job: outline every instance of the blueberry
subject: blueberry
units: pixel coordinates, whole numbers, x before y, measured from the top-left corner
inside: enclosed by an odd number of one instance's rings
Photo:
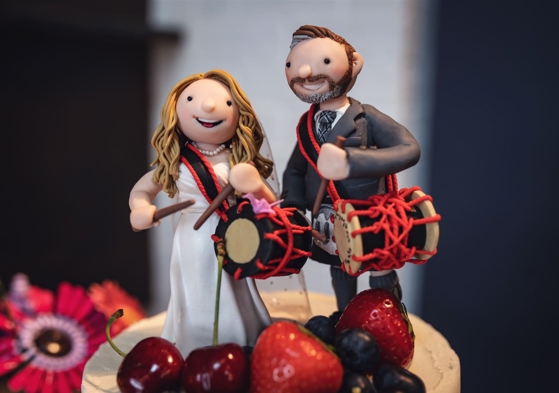
[[[369,332],[356,328],[351,328],[342,331],[337,337],[335,343],[337,354],[343,366],[347,369],[352,371],[365,373],[373,371],[380,358],[380,353],[376,340]]]
[[[336,311],[329,316],[329,317],[335,325],[337,324],[342,314],[342,312],[340,311]]]
[[[317,336],[320,340],[329,345],[333,345],[334,341],[335,333],[335,325],[328,317],[324,316],[314,316],[305,324],[305,328]]]
[[[386,364],[380,367],[375,373],[373,378],[374,384],[378,391],[384,393],[426,393],[426,389],[424,383],[419,377],[407,370],[398,366]]]
[[[350,372],[345,372],[342,385],[338,393],[353,393],[357,391],[361,393],[377,393],[376,389],[372,383],[366,375],[360,373]]]

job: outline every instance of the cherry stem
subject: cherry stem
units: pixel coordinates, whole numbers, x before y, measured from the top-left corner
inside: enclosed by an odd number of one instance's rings
[[[108,321],[105,328],[105,334],[108,342],[113,349],[119,354],[123,357],[125,357],[127,353],[122,352],[114,343],[110,336],[110,328],[114,321],[119,318],[123,316],[124,314],[122,309],[120,309],[113,313],[111,317]]]
[[[218,337],[219,315],[220,297],[221,287],[222,273],[223,261],[225,253],[225,246],[224,241],[220,241],[217,245],[218,255],[217,254],[218,265],[218,269],[216,293],[216,298],[214,310],[214,319],[213,342],[214,346],[218,345]]]

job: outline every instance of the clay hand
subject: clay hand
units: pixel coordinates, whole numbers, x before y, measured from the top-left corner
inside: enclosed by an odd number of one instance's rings
[[[257,170],[253,165],[246,163],[241,163],[236,165],[230,170],[229,177],[229,183],[233,186],[235,190],[241,193],[257,193],[264,185]]]
[[[130,222],[132,227],[136,230],[142,230],[150,228],[153,226],[159,226],[160,221],[154,223],[153,220],[156,209],[156,205],[146,205],[148,206],[139,207],[132,210],[130,214]]]
[[[317,165],[320,175],[329,180],[344,180],[349,176],[350,168],[346,151],[330,143],[326,143],[321,146],[320,154],[318,158]]]
[[[265,184],[256,168],[252,165],[248,163],[241,163],[234,166],[230,171],[228,180],[235,190],[243,194],[252,193],[256,198],[265,199],[269,202],[274,202],[276,198],[275,197]]]

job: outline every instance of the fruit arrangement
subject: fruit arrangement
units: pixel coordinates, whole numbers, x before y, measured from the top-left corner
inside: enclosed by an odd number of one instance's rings
[[[341,315],[313,317],[303,326],[295,322],[285,320],[276,322],[264,329],[258,338],[254,347],[243,347],[233,343],[218,344],[219,301],[224,248],[222,242],[218,246],[218,270],[214,325],[213,345],[195,349],[184,360],[174,344],[160,337],[150,337],[140,341],[127,355],[119,350],[110,338],[110,327],[115,320],[124,314],[119,309],[109,320],[106,327],[106,334],[109,344],[124,358],[117,373],[117,383],[122,393],[158,393],[183,388],[186,393],[248,393],[304,393],[425,393],[424,384],[419,378],[405,369],[412,360],[414,347],[414,334],[404,306],[390,293],[382,289],[372,289],[361,292],[351,301]]]
[[[127,355],[119,351],[109,337],[110,324],[123,313],[116,312],[107,325],[107,335],[110,345],[124,357],[117,375],[118,386],[123,393],[178,391],[182,388],[185,393],[272,393],[387,393],[391,392],[410,393],[425,393],[425,387],[420,378],[405,369],[413,356],[413,332],[403,305],[388,292],[380,289],[370,289],[357,295],[343,312],[336,325],[332,319],[324,316],[314,316],[303,326],[295,322],[286,320],[275,322],[261,333],[254,347],[229,343],[198,348],[190,353],[184,360],[174,345],[163,338],[153,337],[142,340]]]

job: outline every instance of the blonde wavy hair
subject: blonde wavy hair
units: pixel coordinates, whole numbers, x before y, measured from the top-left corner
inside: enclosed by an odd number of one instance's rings
[[[191,84],[202,79],[213,79],[226,85],[230,90],[234,100],[238,104],[240,115],[235,134],[232,139],[232,153],[228,159],[231,167],[239,163],[244,163],[252,160],[259,173],[266,179],[273,172],[273,162],[262,156],[259,151],[264,139],[262,128],[246,95],[232,76],[225,71],[216,69],[209,71],[204,74],[194,74],[182,80],[171,90],[161,111],[161,121],[154,132],[151,143],[156,152],[156,157],[150,166],[158,165],[153,176],[153,181],[163,186],[163,190],[172,198],[178,190],[175,183],[179,176],[180,152],[181,148],[179,138],[183,132],[177,127],[178,117],[176,111],[177,100],[181,93]]]

